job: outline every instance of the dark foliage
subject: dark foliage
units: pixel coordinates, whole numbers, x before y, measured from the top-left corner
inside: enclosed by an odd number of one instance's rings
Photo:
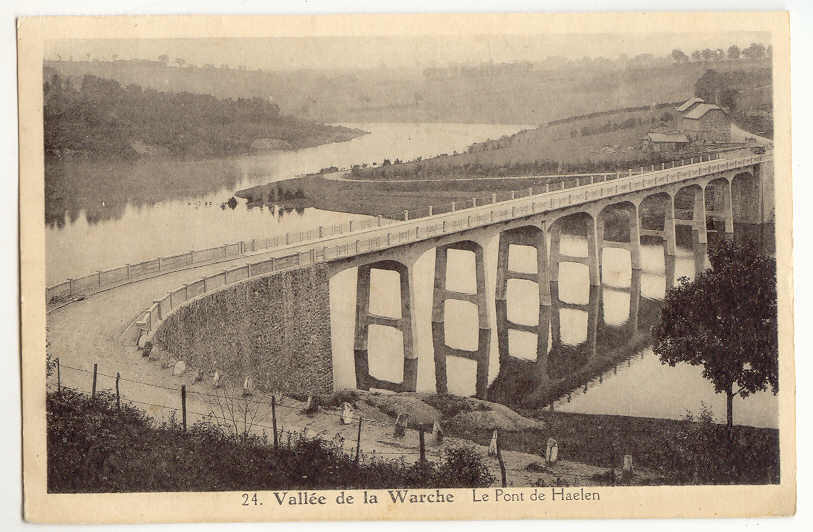
[[[732,425],[732,399],[738,395],[744,396],[769,388],[775,394],[778,390],[778,357],[776,263],[774,259],[760,255],[755,244],[749,241],[743,244],[722,241],[708,250],[712,268],[697,275],[693,281],[682,278],[679,286],[667,292],[662,311],[660,324],[654,329],[655,351],[664,363],[673,366],[681,362],[703,367],[703,376],[712,382],[716,392],[726,394],[728,403],[727,416],[728,426]]]
[[[141,151],[162,151],[175,156],[215,156],[248,152],[256,139],[275,139],[292,148],[296,148],[352,138],[355,132],[346,128],[325,125],[281,115],[277,105],[261,98],[218,99],[206,94],[160,92],[133,84],[124,87],[117,81],[85,74],[78,88],[73,86],[70,80],[55,74],[44,82],[44,142],[46,155],[54,158],[74,153],[89,158],[114,158],[127,159],[139,157],[136,142],[142,145]]]
[[[117,410],[114,396],[102,392],[95,399],[69,390],[47,396],[48,491],[62,493],[95,492],[200,491],[286,489],[449,487],[476,487],[489,485],[493,479],[477,453],[468,447],[448,448],[440,463],[412,464],[402,459],[386,460],[364,455],[359,465],[334,442],[306,438],[296,434],[283,438],[283,445],[275,451],[264,435],[235,436],[210,423],[197,423],[186,434],[173,419],[159,426],[141,410],[125,403]]]
[[[532,413],[546,424],[546,429],[501,432],[501,443],[504,449],[544,455],[544,447],[548,436],[557,439],[561,459],[587,463],[608,468],[620,468],[624,454],[632,454],[636,465],[657,471],[659,479],[656,483],[667,485],[702,484],[774,484],[780,481],[779,456],[779,434],[775,429],[735,426],[730,440],[725,426],[713,423],[709,419],[673,420],[607,415],[572,414],[540,410]],[[469,430],[464,433],[456,426],[445,427],[450,435],[467,437],[481,444],[488,444],[492,432],[488,430]]]

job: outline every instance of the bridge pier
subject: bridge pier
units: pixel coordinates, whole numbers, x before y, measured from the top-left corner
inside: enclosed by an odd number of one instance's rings
[[[665,252],[664,261],[665,291],[667,291],[674,287],[675,283],[676,261],[675,255]]]
[[[665,249],[667,256],[675,257],[676,252],[676,235],[675,212],[675,199],[672,194],[668,194],[665,207],[663,234]]]
[[[587,261],[589,272],[590,286],[600,286],[601,282],[601,277],[599,259],[600,250],[597,238],[597,221],[598,216],[589,216],[585,221],[587,242],[588,252]]]
[[[641,249],[640,245],[641,233],[639,210],[638,206],[634,203],[630,203],[623,208],[628,213],[629,227],[629,242],[608,241],[604,239],[605,229],[605,224],[601,210],[596,217],[596,224],[597,240],[599,244],[598,254],[600,267],[603,261],[603,252],[604,248],[615,247],[627,249],[630,254],[631,266],[632,270],[640,270],[641,266]]]
[[[590,286],[588,304],[566,303],[560,300],[558,284],[552,284],[551,289],[551,296],[552,302],[550,315],[551,331],[551,351],[562,349],[561,328],[561,318],[560,313],[562,309],[573,309],[582,311],[587,313],[587,326],[585,344],[590,358],[594,357],[596,353],[599,320],[602,313],[602,288],[597,286]]]
[[[695,246],[694,253],[693,252],[694,261],[695,275],[699,274],[705,271],[706,256],[708,247],[707,243],[703,243]]]
[[[507,306],[505,301],[496,301],[497,334],[499,351],[499,372],[488,390],[488,400],[510,405],[524,405],[529,399],[533,401],[533,395],[542,383],[547,382],[548,344],[550,330],[551,306],[540,306],[537,325],[525,325],[512,322],[507,318]],[[519,353],[512,355],[510,351],[509,334],[512,330],[535,334],[537,338],[535,353]]]
[[[597,234],[599,229],[597,223],[598,215],[589,215],[584,218],[586,232],[587,246],[588,253],[586,257],[580,257],[561,254],[561,228],[559,220],[555,221],[551,226],[550,230],[551,234],[550,253],[550,282],[558,282],[559,275],[560,262],[573,262],[587,265],[589,270],[589,278],[591,286],[600,286],[601,282],[600,263],[600,249]]]
[[[507,297],[507,291],[508,281],[512,279],[521,279],[535,282],[539,288],[539,305],[550,305],[550,286],[547,248],[545,234],[545,225],[543,221],[541,228],[533,226],[528,226],[501,232],[499,239],[496,287],[496,300],[505,301]],[[509,263],[510,248],[511,244],[532,247],[536,250],[536,273],[517,272],[510,270]]]
[[[488,379],[488,371],[491,331],[489,326],[486,290],[486,276],[483,246],[472,241],[462,241],[436,247],[432,316],[432,332],[434,352],[436,391],[440,394],[448,393],[447,357],[452,356],[473,360],[476,364],[475,395],[479,398],[486,398]],[[451,347],[446,344],[445,303],[449,299],[469,302],[477,306],[478,332],[477,349],[473,350],[460,349]],[[455,291],[447,288],[446,280],[448,272],[448,252],[451,249],[473,252],[475,257],[475,270],[476,290],[474,294]]]
[[[709,187],[721,187],[721,194],[713,196],[715,200],[720,199],[720,208],[718,211],[716,201],[713,209],[706,213],[708,216],[721,221],[723,225],[723,232],[722,237],[727,240],[732,240],[734,235],[734,217],[733,212],[732,189],[731,183],[724,178],[723,180],[715,180]]]
[[[699,184],[695,191],[693,211],[693,240],[695,244],[707,244],[707,229],[706,220],[705,197],[705,186]]]
[[[630,292],[629,315],[628,323],[630,340],[637,333],[638,329],[640,304],[641,286],[641,269],[633,269],[630,281]]]
[[[379,388],[394,391],[415,391],[417,383],[417,369],[418,357],[415,347],[416,341],[414,309],[414,268],[412,264],[408,265],[393,261],[383,261],[375,263],[358,266],[357,284],[356,321],[354,348],[354,357],[357,388],[364,390]],[[403,339],[403,377],[401,382],[397,383],[376,378],[370,374],[368,344],[370,324],[390,327],[400,331]],[[399,274],[400,300],[400,317],[396,318],[378,315],[370,312],[371,274],[372,269],[394,271]]]

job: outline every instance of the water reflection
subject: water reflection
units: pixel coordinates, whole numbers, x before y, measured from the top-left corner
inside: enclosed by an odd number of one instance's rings
[[[161,255],[172,255],[192,249],[202,249],[244,239],[259,238],[312,229],[317,226],[344,223],[349,217],[359,221],[363,216],[313,209],[293,191],[280,191],[276,200],[247,205],[244,199],[233,209],[219,207],[240,189],[285,179],[331,166],[348,167],[352,164],[398,158],[405,160],[444,152],[461,151],[472,143],[516,132],[524,126],[514,125],[433,123],[429,124],[350,124],[371,133],[346,142],[323,145],[294,151],[258,153],[219,159],[195,160],[144,159],[135,161],[47,161],[45,167],[46,276],[48,284],[129,263],[135,263]]]
[[[697,410],[702,399],[724,418],[724,401],[714,393],[712,385],[702,377],[702,369],[685,365],[663,366],[650,349],[650,328],[657,324],[664,294],[684,276],[689,278],[709,266],[705,246],[686,247],[686,242],[678,237],[677,255],[666,255],[663,244],[641,246],[641,270],[631,270],[628,250],[616,248],[604,249],[601,287],[590,287],[587,269],[583,264],[562,263],[558,283],[551,283],[551,305],[539,305],[538,288],[528,279],[510,279],[504,300],[495,298],[498,239],[483,247],[488,311],[488,329],[478,326],[478,306],[467,302],[446,311],[442,320],[436,314],[437,306],[433,281],[437,261],[448,260],[448,269],[460,286],[475,278],[476,263],[468,256],[451,254],[445,259],[430,251],[418,260],[414,272],[418,363],[417,391],[472,395],[526,410],[549,408],[574,412],[603,413],[672,418],[681,418],[687,409]],[[352,270],[331,281],[332,326],[334,330],[334,364],[337,388],[355,387],[355,377],[344,369],[352,360],[339,330],[353,325],[350,294],[338,295],[343,284],[356,281]],[[776,426],[776,398],[765,392],[750,397],[737,407],[738,423],[766,426]],[[511,247],[512,271],[533,271],[537,258],[535,249],[525,246]],[[378,368],[397,367],[403,364],[400,351],[383,344],[368,355]],[[585,245],[585,236],[562,234],[562,252],[577,257]],[[398,288],[381,282],[373,290],[387,293]],[[476,292],[471,282],[461,291]]]

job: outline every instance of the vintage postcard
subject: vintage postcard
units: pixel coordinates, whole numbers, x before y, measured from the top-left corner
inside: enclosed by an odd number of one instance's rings
[[[41,17],[18,22],[24,515],[29,522],[98,523],[127,522],[781,516],[795,513],[796,491],[788,15],[780,12],[706,13],[263,16]]]

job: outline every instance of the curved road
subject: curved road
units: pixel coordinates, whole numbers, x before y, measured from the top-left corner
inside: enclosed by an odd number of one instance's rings
[[[49,351],[60,359],[62,384],[89,393],[91,389],[93,364],[98,363],[97,391],[114,390],[116,371],[121,373],[120,389],[123,402],[131,401],[158,421],[168,419],[173,409],[180,410],[180,384],[186,384],[188,423],[193,424],[210,412],[220,410],[212,397],[200,394],[213,394],[217,392],[206,377],[204,382],[192,384],[189,374],[175,377],[158,362],[142,357],[135,344],[134,321],[155,298],[182,284],[197,280],[205,275],[222,271],[225,266],[232,267],[266,257],[275,256],[274,252],[264,252],[160,276],[113,288],[51,311],[47,318]],[[324,410],[314,417],[302,415],[303,404],[286,397],[277,408],[277,426],[281,430],[313,436],[318,434],[329,440],[338,435],[343,439],[345,451],[351,454],[355,452],[357,424],[342,425],[336,412]],[[549,483],[559,477],[573,484],[589,485],[593,476],[604,471],[601,467],[562,460],[554,467],[555,471],[544,473],[529,472],[528,465],[539,462],[539,456],[515,451],[503,451],[509,478],[518,485],[533,485],[539,478]],[[393,421],[388,418],[375,421],[382,413],[361,411],[366,420],[361,440],[362,452],[373,452],[382,458],[404,457],[409,462],[418,461],[418,432],[410,429],[403,438],[393,438]],[[257,394],[251,398],[259,414],[253,432],[271,434],[270,401]],[[445,438],[443,445],[427,444],[426,456],[437,461],[442,457],[444,449],[462,443],[458,438]],[[500,478],[498,463],[488,456],[487,446],[475,445],[496,479]],[[655,473],[642,470],[643,476],[656,477]],[[55,375],[47,379],[52,386],[56,384]],[[282,257],[286,250],[275,252]],[[176,420],[180,421],[180,414],[175,412]]]

